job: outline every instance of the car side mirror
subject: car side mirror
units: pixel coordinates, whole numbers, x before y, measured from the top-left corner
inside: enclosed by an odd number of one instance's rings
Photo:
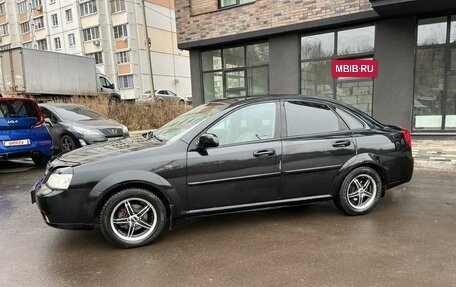
[[[214,134],[204,134],[200,136],[198,143],[198,148],[203,149],[209,148],[212,147],[217,147],[219,146],[219,142],[218,137]]]
[[[110,84],[109,88],[111,89],[115,89],[115,88],[114,84]]]
[[[53,125],[53,124],[50,118],[45,118],[45,124],[46,124],[52,127]]]

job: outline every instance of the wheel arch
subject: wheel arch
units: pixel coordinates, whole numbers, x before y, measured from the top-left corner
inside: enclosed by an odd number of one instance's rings
[[[143,171],[123,171],[109,176],[98,183],[89,194],[89,198],[88,213],[92,218],[96,218],[99,214],[103,206],[107,201],[111,197],[116,193],[127,188],[139,188],[144,189],[156,195],[163,201],[168,217],[171,219],[174,213],[174,205],[180,202],[180,199],[177,193],[170,183],[155,173]]]
[[[352,158],[345,164],[341,167],[333,182],[331,186],[331,194],[335,199],[338,195],[338,193],[342,183],[345,178],[350,172],[359,167],[364,166],[371,168],[376,171],[379,175],[382,181],[382,187],[381,196],[383,197],[385,193],[386,187],[389,181],[388,171],[388,167],[382,163],[381,158],[373,154],[367,153],[359,154]]]

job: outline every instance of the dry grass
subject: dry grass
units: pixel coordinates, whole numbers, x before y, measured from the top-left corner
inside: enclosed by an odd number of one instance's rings
[[[191,109],[192,107],[188,105],[182,105],[170,103],[157,104],[153,103],[141,104],[131,104],[123,103],[115,105],[110,105],[107,99],[103,97],[72,97],[67,102],[84,105],[99,113],[115,120],[127,126],[129,130],[145,130],[158,128],[181,114]]]

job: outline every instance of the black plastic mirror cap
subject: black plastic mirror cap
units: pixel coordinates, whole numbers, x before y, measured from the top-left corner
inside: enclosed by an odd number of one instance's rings
[[[207,133],[200,136],[198,143],[198,147],[201,148],[206,148],[217,147],[219,146],[219,142],[218,137],[214,134]]]

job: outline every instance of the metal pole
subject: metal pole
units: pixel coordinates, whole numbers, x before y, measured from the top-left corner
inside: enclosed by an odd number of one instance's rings
[[[151,79],[151,94],[153,95],[155,90],[154,88],[153,71],[151,59],[151,52],[150,48],[151,44],[151,39],[149,38],[148,29],[147,23],[146,14],[145,0],[142,0],[142,7],[144,20],[145,30],[146,41],[147,51],[147,55],[149,66],[150,73]]]

